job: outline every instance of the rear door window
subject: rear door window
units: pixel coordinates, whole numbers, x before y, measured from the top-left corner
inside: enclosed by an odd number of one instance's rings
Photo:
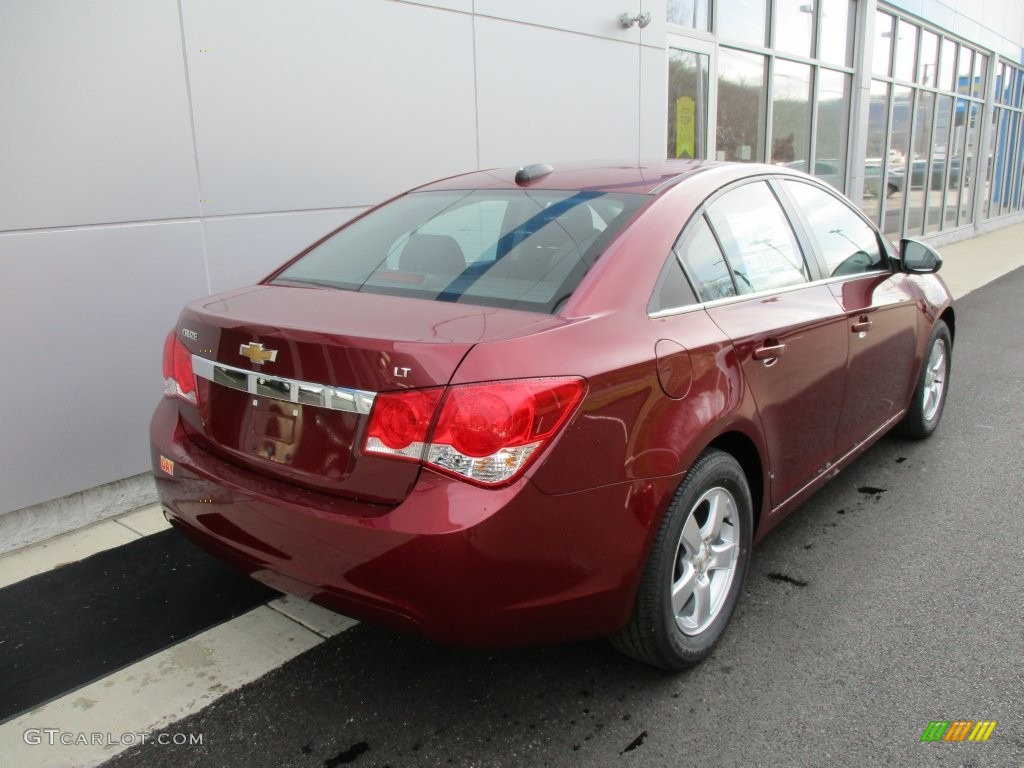
[[[728,297],[737,293],[732,277],[722,251],[704,218],[700,217],[690,225],[677,242],[674,250],[684,265],[696,292],[702,302],[706,302]]]
[[[731,269],[737,292],[743,294],[783,288],[807,282],[809,274],[801,251],[788,219],[771,189],[765,182],[755,182],[731,189],[707,206],[707,215]]]

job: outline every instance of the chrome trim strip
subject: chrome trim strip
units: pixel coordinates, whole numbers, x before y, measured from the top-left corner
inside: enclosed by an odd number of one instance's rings
[[[744,294],[736,294],[706,302],[700,302],[675,308],[666,308],[652,313],[648,312],[648,318],[655,319],[682,314],[698,310],[707,309],[747,300],[763,298],[817,286],[842,283],[870,276],[880,276],[884,274],[899,274],[883,269],[839,277],[830,277],[762,291]]]
[[[195,375],[222,386],[255,395],[282,401],[365,415],[370,413],[376,396],[375,392],[319,384],[245,370],[192,355],[192,367]]]

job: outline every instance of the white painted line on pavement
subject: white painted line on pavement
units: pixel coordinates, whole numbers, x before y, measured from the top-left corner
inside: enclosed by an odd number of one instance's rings
[[[229,692],[260,677],[323,641],[323,637],[268,606],[261,606],[239,617],[210,629],[1,725],[0,744],[5,745],[0,765],[33,768],[96,765],[141,742],[141,734],[165,727],[199,710]],[[183,734],[184,744],[168,744],[162,748],[188,750],[188,739],[205,738],[205,734]],[[299,613],[305,609],[289,607]]]
[[[116,522],[143,536],[159,533],[172,527],[164,516],[162,505],[154,504],[117,518]]]
[[[111,520],[108,520],[59,536],[0,557],[0,589],[25,579],[54,569],[62,565],[77,562],[94,554],[138,540],[141,534]]]
[[[313,603],[288,595],[269,601],[268,606],[326,639],[335,636],[359,623],[355,620],[336,613]]]

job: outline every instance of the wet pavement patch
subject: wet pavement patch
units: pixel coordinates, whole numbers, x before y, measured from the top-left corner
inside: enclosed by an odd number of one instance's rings
[[[769,579],[777,582],[790,584],[799,587],[805,587],[808,585],[808,581],[801,580],[782,573],[773,572],[766,575]]]
[[[352,763],[362,755],[371,749],[367,741],[362,741],[352,745],[347,749],[343,751],[336,756],[323,761],[324,768],[335,768],[340,765]]]
[[[871,486],[862,486],[857,488],[858,492],[867,495],[880,496],[888,491],[886,490],[888,489]]]
[[[269,601],[278,594],[199,550],[174,530],[167,530],[15,583],[0,590],[0,681],[0,722],[13,717]]]
[[[648,735],[648,731],[644,730],[632,741],[624,748],[621,754],[625,754],[634,750],[643,744]]]

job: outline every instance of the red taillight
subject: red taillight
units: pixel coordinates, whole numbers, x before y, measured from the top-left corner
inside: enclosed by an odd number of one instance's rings
[[[178,397],[193,404],[197,404],[196,384],[192,366],[192,355],[172,329],[165,340],[163,357],[164,395],[171,397]]]
[[[384,454],[418,461],[422,456],[431,422],[443,389],[428,389],[380,395],[376,397],[364,448],[367,452]]]
[[[520,380],[455,386],[448,389],[432,432],[428,430],[442,390],[436,389],[379,395],[376,401],[368,429],[364,451],[423,461],[434,468],[483,485],[503,484],[517,477],[565,422],[583,395],[584,383],[578,378]]]

